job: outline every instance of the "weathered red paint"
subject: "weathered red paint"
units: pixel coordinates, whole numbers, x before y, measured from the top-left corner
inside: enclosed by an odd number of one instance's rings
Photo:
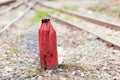
[[[48,69],[56,68],[58,65],[58,59],[57,46],[56,37],[56,33],[50,21],[50,19],[43,19],[42,22],[41,26],[39,30],[39,41],[40,55],[40,62],[41,68]]]

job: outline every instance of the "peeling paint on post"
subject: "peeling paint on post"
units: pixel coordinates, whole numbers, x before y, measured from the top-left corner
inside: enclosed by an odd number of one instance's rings
[[[50,21],[50,19],[43,19],[42,22],[41,26],[39,30],[39,44],[40,54],[39,52],[40,58],[40,64],[41,68],[46,69],[53,69],[58,67],[58,57],[57,48],[56,33]]]

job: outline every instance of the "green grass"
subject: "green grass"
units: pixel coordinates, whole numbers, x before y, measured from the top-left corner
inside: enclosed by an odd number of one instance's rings
[[[61,12],[57,12],[57,16],[61,16],[62,13]]]
[[[78,11],[78,7],[76,6],[65,6],[67,5],[63,6],[62,5],[62,9],[74,11]]]
[[[67,45],[67,41],[65,39],[63,43],[63,48],[66,49]]]
[[[12,46],[11,51],[15,53],[19,52],[19,50],[17,45],[13,46],[13,48]]]
[[[107,15],[117,19],[118,20],[120,20],[120,15],[119,17],[120,13],[116,12],[114,13],[106,13]]]
[[[118,8],[118,10],[111,12],[106,10],[104,11],[99,11],[97,12],[101,14],[101,15],[105,14],[116,19],[120,21],[120,10]]]
[[[99,10],[100,6],[101,2],[102,3],[101,1],[100,4],[97,4],[93,6],[93,10],[94,10],[102,15],[104,14],[114,18],[119,21],[120,21],[120,5],[113,6],[115,7],[114,10],[111,10],[112,7],[104,10]]]
[[[75,17],[69,16],[64,17],[65,20],[71,20]]]
[[[40,20],[48,17],[49,11],[36,11],[35,15],[32,19],[32,21],[33,23]]]

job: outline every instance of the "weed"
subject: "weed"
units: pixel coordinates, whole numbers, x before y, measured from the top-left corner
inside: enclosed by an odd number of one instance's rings
[[[74,11],[78,11],[78,7],[76,6],[65,6],[67,5],[63,6],[62,5],[62,9]]]
[[[12,47],[11,50],[12,52],[17,53],[19,50],[17,45],[16,45]]]
[[[24,36],[24,34],[20,34],[20,38],[23,38]]]
[[[98,4],[97,4],[93,6],[93,10],[94,10],[103,15],[104,14],[116,19],[116,20],[120,21],[120,5],[117,5],[113,7],[115,8],[111,7],[107,8],[109,9],[100,10],[100,5],[102,3],[101,1],[100,4]],[[112,10],[111,11],[111,9],[112,9]]]
[[[66,49],[67,45],[67,41],[64,40],[63,44],[63,48]]]
[[[32,21],[33,23],[42,19],[48,17],[49,11],[36,11],[36,14],[35,15],[32,19]]]
[[[97,12],[101,14],[101,15],[105,14],[109,16],[118,20],[120,20],[120,12],[118,11],[113,12],[105,11],[99,11]]]
[[[66,20],[72,20],[74,18],[71,16],[67,16],[63,18]]]

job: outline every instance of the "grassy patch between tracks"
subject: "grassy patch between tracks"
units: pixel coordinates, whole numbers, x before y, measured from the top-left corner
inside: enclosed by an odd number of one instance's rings
[[[104,14],[110,17],[114,18],[119,21],[120,21],[120,5],[114,5],[114,7],[110,7],[110,6],[106,8],[102,8],[101,4],[104,4],[102,2],[98,2],[100,3],[96,4],[89,8],[89,9],[99,13],[99,14],[104,15]]]
[[[66,10],[77,11],[78,11],[78,7],[76,6],[69,6],[65,5],[61,7],[63,8],[62,9]]]
[[[65,15],[64,20],[71,20],[75,18],[72,16],[66,16]]]
[[[35,22],[40,20],[44,18],[47,18],[49,13],[49,11],[36,11],[35,15],[32,19],[32,23],[36,23]]]
[[[70,15],[64,14],[60,12],[54,12],[55,14],[54,15],[58,16],[64,18],[62,19],[69,21],[67,20],[72,20],[76,17]]]
[[[103,11],[98,11],[99,14],[104,15],[104,14],[116,19],[117,20],[119,20],[120,22],[120,12],[115,12]]]

